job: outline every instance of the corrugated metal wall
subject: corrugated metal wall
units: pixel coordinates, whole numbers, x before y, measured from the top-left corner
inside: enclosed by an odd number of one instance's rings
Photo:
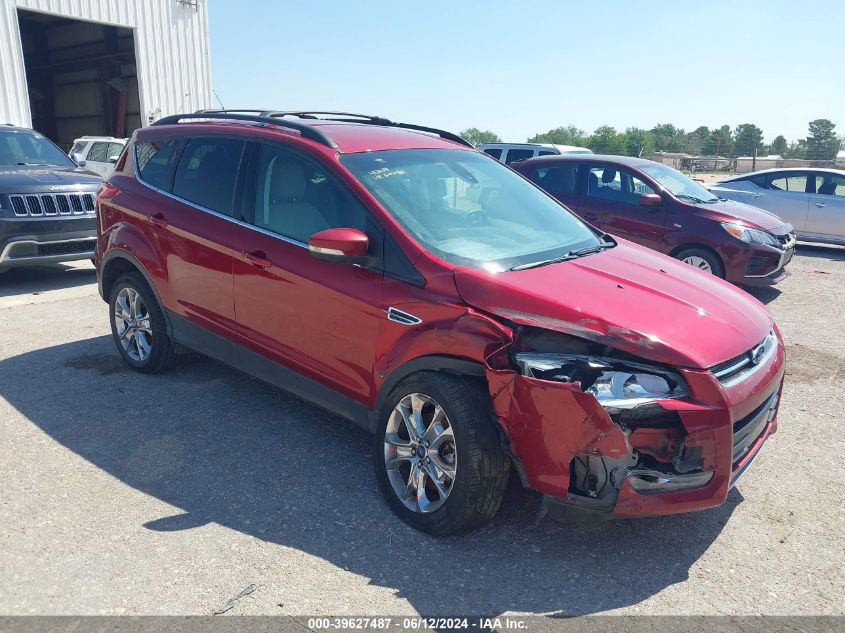
[[[17,8],[27,9],[71,18],[105,23],[134,29],[140,103],[143,118],[160,108],[161,116],[212,107],[208,28],[207,0],[196,0],[196,8],[178,0],[0,0],[0,122],[32,126],[18,23]]]

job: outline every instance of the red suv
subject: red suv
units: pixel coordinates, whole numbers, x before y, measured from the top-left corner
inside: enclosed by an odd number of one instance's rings
[[[650,160],[618,156],[586,155],[565,155],[527,160],[510,165],[539,185],[581,217],[600,229],[664,253],[734,283],[749,286],[774,285],[788,275],[785,268],[793,256],[796,241],[793,227],[776,216],[753,206],[719,198],[699,184],[675,169]]]
[[[172,365],[178,346],[196,350],[286,389],[375,433],[376,476],[390,506],[410,525],[440,536],[477,527],[497,513],[511,467],[525,486],[544,494],[548,513],[627,517],[676,513],[718,506],[776,427],[775,417],[784,373],[783,344],[768,309],[741,290],[678,261],[594,229],[517,173],[447,132],[370,117],[332,113],[204,112],[168,118],[137,132],[99,196],[97,264],[101,296],[108,302],[113,336],[124,361],[140,372],[160,372]]]

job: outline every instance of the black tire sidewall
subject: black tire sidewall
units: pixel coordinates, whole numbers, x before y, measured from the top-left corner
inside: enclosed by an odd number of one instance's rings
[[[118,350],[126,363],[135,370],[144,373],[151,373],[159,370],[166,362],[166,357],[170,352],[170,343],[163,314],[154,295],[147,284],[139,274],[129,273],[119,278],[112,287],[109,302],[109,317],[113,339]],[[131,358],[123,347],[116,329],[115,316],[115,302],[120,291],[128,287],[136,291],[142,298],[149,314],[152,333],[152,351],[148,357],[141,362]]]

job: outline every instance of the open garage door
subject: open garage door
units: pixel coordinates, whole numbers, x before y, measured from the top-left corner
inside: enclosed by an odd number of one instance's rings
[[[68,151],[76,138],[87,135],[126,137],[141,125],[138,84],[136,68],[134,33],[131,29],[72,19],[19,9],[18,15],[25,65],[33,127]]]

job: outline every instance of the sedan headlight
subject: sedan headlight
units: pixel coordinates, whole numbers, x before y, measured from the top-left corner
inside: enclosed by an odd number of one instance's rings
[[[529,377],[562,382],[579,382],[582,390],[593,395],[606,409],[627,409],[658,400],[685,397],[689,394],[685,381],[676,373],[658,366],[609,358],[567,354],[526,353],[516,353],[515,359],[523,374]]]
[[[731,223],[722,223],[722,227],[731,235],[745,242],[752,243],[757,243],[776,247],[780,247],[780,243],[776,237],[764,231],[750,228],[739,224]]]

